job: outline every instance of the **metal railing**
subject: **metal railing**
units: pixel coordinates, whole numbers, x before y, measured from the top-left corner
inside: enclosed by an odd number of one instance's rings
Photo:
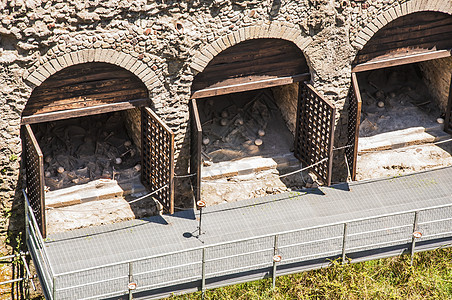
[[[33,211],[28,199],[28,197],[25,191],[23,191],[25,202],[25,214],[26,236],[26,241],[29,251],[29,253],[38,271],[38,275],[45,295],[47,299],[54,299],[52,291],[53,291],[54,286],[53,282],[54,278],[54,273],[51,266],[49,262],[48,255],[45,248],[45,242],[42,237],[39,226],[37,222]]]
[[[31,210],[27,206],[27,230],[30,234],[29,248],[31,252],[39,261],[38,266],[46,282],[46,288],[51,293],[50,299],[98,299],[128,294],[131,300],[133,294],[156,291],[154,295],[159,294],[158,289],[175,287],[179,285],[186,285],[181,290],[191,290],[195,288],[204,291],[208,288],[229,284],[234,277],[236,283],[264,277],[273,277],[273,285],[277,275],[298,272],[297,264],[304,264],[312,262],[312,269],[318,267],[318,261],[328,262],[328,259],[342,258],[343,263],[347,261],[347,256],[361,254],[363,259],[376,259],[366,252],[370,250],[388,250],[384,256],[392,256],[391,247],[411,252],[412,257],[416,251],[416,243],[441,238],[452,238],[452,203],[419,210],[413,210],[316,226],[224,242],[151,256],[143,258],[103,265],[64,273],[54,274],[48,260],[44,242],[40,236]]]

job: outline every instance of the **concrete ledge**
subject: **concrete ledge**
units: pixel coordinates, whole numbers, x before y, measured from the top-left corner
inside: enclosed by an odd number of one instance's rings
[[[122,197],[124,193],[123,189],[118,185],[117,181],[108,179],[99,179],[88,183],[71,187],[48,192],[46,192],[45,197],[46,208],[51,207],[53,208],[69,206],[86,202],[118,197]]]

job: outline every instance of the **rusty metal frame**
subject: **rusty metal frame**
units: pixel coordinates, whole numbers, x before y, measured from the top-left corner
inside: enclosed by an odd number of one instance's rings
[[[164,206],[166,212],[171,214],[174,213],[174,134],[170,128],[147,106],[142,109],[141,127],[142,125],[142,165],[141,174],[143,184],[152,192],[162,189],[154,194],[156,199]]]
[[[41,150],[30,125],[27,124],[22,127],[23,156],[26,172],[26,182],[27,192],[32,210],[41,232],[42,237],[46,239],[46,224],[45,205],[44,176],[43,155]]]
[[[197,103],[196,99],[192,99],[190,102],[190,128],[191,132],[190,147],[190,174],[192,175],[191,179],[194,196],[195,203],[201,199],[201,159],[202,131],[202,127],[199,115]]]
[[[450,87],[449,92],[448,103],[447,107],[446,112],[444,127],[444,131],[452,134],[452,73],[451,75]]]
[[[312,165],[312,169],[324,182],[327,186],[331,184],[333,157],[333,149],[336,109],[333,103],[319,95],[310,83],[305,82],[299,84],[299,98],[298,102],[296,130],[294,145],[294,155],[308,166]]]
[[[358,146],[359,130],[361,115],[362,101],[358,83],[356,73],[353,72],[351,76],[351,85],[348,96],[349,106],[348,112],[347,141],[347,146],[350,146],[345,149],[345,153],[350,174],[351,180],[356,180],[356,166],[358,151]]]

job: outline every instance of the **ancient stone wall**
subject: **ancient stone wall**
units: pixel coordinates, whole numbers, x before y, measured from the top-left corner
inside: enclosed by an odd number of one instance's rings
[[[442,113],[446,112],[450,88],[450,84],[452,73],[452,57],[425,62],[419,64],[421,69],[423,72],[423,76],[424,81],[429,88],[430,93],[435,98],[431,100],[433,100],[436,102]]]
[[[356,54],[377,30],[396,17],[413,11],[432,9],[452,13],[450,0],[432,1],[416,0],[405,1],[385,0],[368,1],[308,0],[221,0],[157,1],[100,0],[80,1],[13,0],[0,2],[0,102],[1,106],[0,141],[0,201],[4,207],[3,228],[14,230],[22,227],[23,217],[16,218],[17,224],[8,224],[10,210],[22,214],[20,195],[19,167],[21,154],[20,125],[21,114],[33,89],[58,70],[74,64],[92,61],[109,62],[129,70],[142,80],[148,88],[153,109],[176,133],[176,174],[186,174],[189,155],[188,118],[188,105],[193,77],[205,67],[214,54],[241,40],[262,37],[283,38],[293,42],[303,50],[309,64],[313,83],[320,93],[336,103],[337,109],[335,144],[341,146],[346,144],[347,106],[346,97],[350,82],[351,62]],[[339,180],[346,174],[343,162],[343,153],[338,151],[334,176]],[[187,183],[182,179],[176,179],[176,187]]]

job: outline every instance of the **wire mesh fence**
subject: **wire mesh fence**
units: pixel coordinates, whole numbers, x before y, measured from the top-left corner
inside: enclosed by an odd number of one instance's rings
[[[230,282],[232,277],[236,282],[278,275],[278,269],[284,269],[284,274],[299,270],[290,266],[302,263],[309,266],[312,261],[312,267],[321,260],[341,258],[358,253],[364,253],[362,257],[375,258],[369,251],[377,250],[385,256],[381,249],[396,247],[403,250],[415,252],[416,243],[445,238],[452,239],[452,204],[402,212],[306,228],[209,245],[127,261],[59,274],[53,272],[46,253],[45,244],[37,228],[31,209],[27,206],[27,229],[28,243],[33,259],[37,265],[48,299],[102,299],[129,294],[138,294],[145,291],[148,296],[164,288],[171,291],[172,287],[184,285],[202,290]],[[275,255],[279,256],[281,260],[275,260]]]

